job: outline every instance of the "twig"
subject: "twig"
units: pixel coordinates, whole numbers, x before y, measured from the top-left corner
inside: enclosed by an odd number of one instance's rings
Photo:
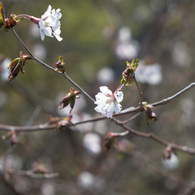
[[[186,87],[180,91],[173,95],[167,98],[157,102],[150,104],[155,107],[156,106],[163,105],[171,101],[175,98],[178,97],[185,92],[191,88],[195,86],[195,82],[194,82],[190,84]]]
[[[57,71],[53,68],[44,62],[34,56],[33,54],[28,48],[25,44],[20,38],[14,29],[13,27],[12,31],[16,37],[28,53],[30,54],[31,58],[32,59],[36,61],[40,64],[42,65],[51,71],[55,72],[55,73],[60,75],[67,79],[72,85],[73,85],[82,93],[92,102],[96,101],[86,92],[76,83],[66,74],[66,72],[63,73],[59,71]]]

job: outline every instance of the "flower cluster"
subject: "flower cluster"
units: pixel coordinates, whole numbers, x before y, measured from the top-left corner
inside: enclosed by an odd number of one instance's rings
[[[42,15],[40,20],[39,23],[39,28],[41,36],[41,39],[44,40],[46,34],[46,36],[54,37],[51,35],[53,34],[59,42],[60,41],[63,39],[60,36],[61,31],[60,28],[61,24],[60,21],[59,21],[62,16],[61,12],[60,14],[60,9],[57,9],[55,12],[55,9],[52,9],[51,5],[49,5],[47,11]]]
[[[119,90],[116,90],[113,94],[112,91],[106,86],[101,86],[100,89],[101,92],[98,93],[95,97],[96,97],[96,101],[94,103],[98,105],[95,107],[95,111],[99,112],[100,113],[108,118],[112,118],[113,112],[115,112],[117,114],[121,111],[122,107],[120,103],[123,99],[123,92]]]

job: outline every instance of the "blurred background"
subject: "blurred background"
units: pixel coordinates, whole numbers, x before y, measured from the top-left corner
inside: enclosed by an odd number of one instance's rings
[[[151,103],[161,100],[174,94],[194,81],[195,69],[194,65],[195,57],[195,40],[194,36],[195,26],[195,2],[191,0],[186,1],[178,0],[109,0],[105,1],[101,0],[42,0],[38,1],[28,0],[3,0],[6,18],[12,13],[33,15],[40,18],[50,4],[55,9],[60,8],[62,13],[61,24],[61,35],[63,39],[60,43],[54,38],[47,37],[41,42],[38,27],[27,20],[23,20],[14,29],[31,51],[40,59],[52,66],[61,54],[66,64],[66,71],[69,76],[94,98],[101,86],[106,84],[113,92],[120,85],[121,75],[126,67],[126,61],[139,58],[139,66],[136,72],[136,78],[143,93],[144,101]],[[108,120],[85,124],[61,131],[49,131],[24,133],[20,134],[20,141],[14,148],[10,146],[9,140],[0,140],[0,164],[1,174],[0,191],[1,195],[23,194],[34,195],[59,195],[63,194],[76,195],[133,195],[148,194],[152,195],[193,194],[193,190],[189,189],[189,182],[195,180],[195,157],[178,151],[171,162],[163,161],[162,154],[165,148],[151,140],[137,137],[131,135],[124,138],[117,139],[114,146],[107,152],[102,148],[102,141],[108,132],[119,132],[123,131]],[[70,111],[69,107],[59,111],[57,105],[72,86],[63,78],[54,73],[49,71],[36,62],[29,61],[25,66],[25,75],[20,74],[11,82],[7,80],[7,68],[13,59],[19,56],[20,51],[26,52],[11,31],[6,32],[0,31],[0,120],[1,124],[25,126],[40,124],[48,122],[50,117],[67,116]],[[187,92],[170,103],[155,108],[158,120],[147,125],[144,113],[127,124],[141,132],[153,133],[170,142],[195,148],[194,138],[195,123],[194,88]],[[99,116],[94,110],[94,105],[81,95],[77,101],[73,110],[73,122],[88,119]],[[58,177],[48,179],[32,178],[21,174],[3,175],[5,168],[16,171],[23,170],[30,170],[43,165],[49,172],[59,173]],[[135,84],[124,88],[125,95],[122,105],[124,109],[133,106],[138,106],[139,100],[139,95]],[[130,118],[132,114],[119,118],[123,120]],[[5,136],[6,132],[1,131],[0,135]]]

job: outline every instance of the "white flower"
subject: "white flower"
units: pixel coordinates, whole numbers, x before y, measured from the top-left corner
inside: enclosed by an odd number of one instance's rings
[[[55,9],[52,9],[51,5],[49,5],[47,11],[42,15],[40,20],[39,23],[39,28],[41,36],[41,39],[44,40],[46,34],[46,36],[54,37],[51,35],[53,34],[59,42],[60,41],[63,39],[60,36],[61,31],[60,29],[60,25],[61,25],[60,21],[59,21],[62,15],[60,12],[60,9],[57,9],[55,12]]]
[[[169,170],[173,170],[177,168],[179,164],[179,160],[176,154],[172,153],[170,157],[171,158],[165,159],[163,159],[162,162],[165,168]]]
[[[98,105],[95,107],[95,111],[99,112],[100,113],[108,118],[112,118],[113,113],[114,111],[117,115],[121,110],[122,108],[121,104],[119,104],[123,99],[123,92],[118,90],[116,90],[113,94],[111,90],[109,90],[107,86],[101,86],[100,89],[101,92],[98,93],[95,97],[96,97],[96,101],[94,103]]]

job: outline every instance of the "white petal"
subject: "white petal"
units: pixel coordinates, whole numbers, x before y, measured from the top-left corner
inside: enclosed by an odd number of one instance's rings
[[[115,113],[117,114],[121,111],[122,107],[121,104],[115,103],[114,108]]]
[[[114,93],[115,99],[116,97],[117,102],[121,102],[123,100],[123,96],[124,96],[122,91],[116,91],[118,92]]]
[[[101,86],[100,89],[101,92],[106,95],[112,95],[112,91],[110,89],[109,90],[107,86]]]
[[[44,41],[45,35],[41,29],[40,28],[40,33],[42,41]]]

